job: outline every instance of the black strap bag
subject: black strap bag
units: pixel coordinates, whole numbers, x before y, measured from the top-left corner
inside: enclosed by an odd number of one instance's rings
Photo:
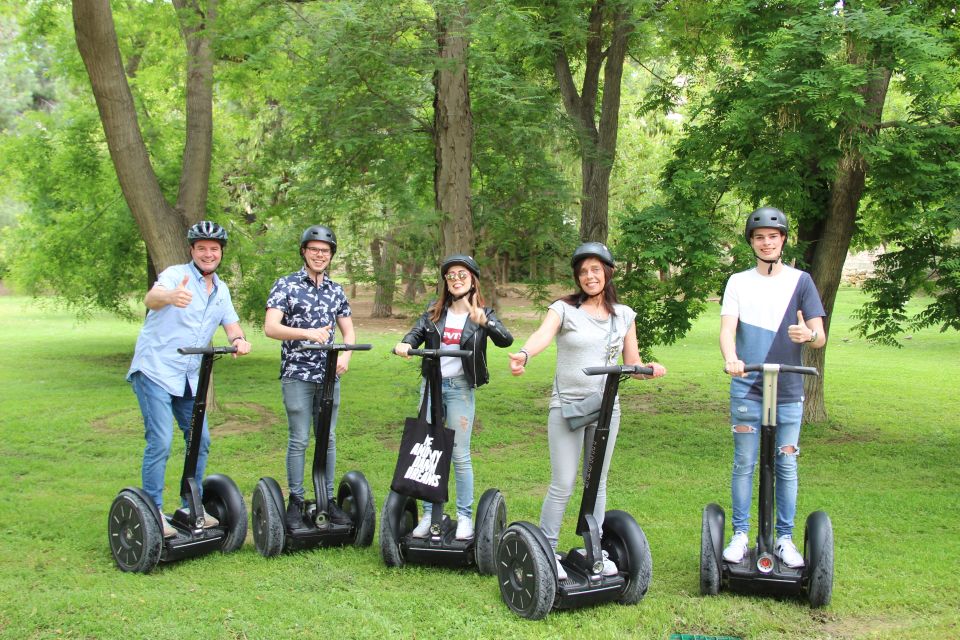
[[[453,430],[444,427],[442,402],[436,402],[431,412],[432,422],[427,420],[427,409],[431,395],[431,384],[427,381],[418,417],[406,419],[397,462],[391,488],[396,493],[434,503],[444,503],[448,501],[448,484],[455,434]]]

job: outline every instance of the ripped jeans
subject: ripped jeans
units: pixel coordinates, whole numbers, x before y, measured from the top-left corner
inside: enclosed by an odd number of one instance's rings
[[[731,485],[733,512],[733,532],[749,532],[754,469],[757,461],[759,449],[762,406],[760,401],[747,398],[731,398],[730,405],[731,428],[734,442],[734,456]],[[792,535],[798,490],[797,457],[799,453],[799,439],[803,408],[803,401],[793,403],[779,404],[777,410],[775,476],[776,536]],[[746,426],[749,430],[739,431],[737,426]]]
[[[442,379],[442,400],[444,408],[446,428],[456,431],[451,460],[454,472],[456,492],[456,510],[458,518],[471,519],[474,488],[474,476],[470,449],[472,432],[475,414],[475,398],[474,389],[464,376]],[[432,503],[422,502],[424,516],[432,514]],[[421,399],[424,392],[424,382],[421,386]],[[428,420],[430,407],[428,402]]]

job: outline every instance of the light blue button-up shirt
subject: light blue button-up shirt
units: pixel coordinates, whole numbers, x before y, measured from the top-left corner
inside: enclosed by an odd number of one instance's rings
[[[185,275],[189,274],[188,290],[192,293],[192,301],[183,309],[170,304],[158,310],[150,310],[137,340],[134,356],[127,377],[128,382],[133,373],[139,371],[172,395],[179,397],[184,394],[186,379],[195,395],[199,376],[200,355],[181,355],[176,350],[181,347],[203,347],[209,344],[219,326],[226,326],[239,321],[227,285],[213,274],[214,287],[209,294],[203,277],[192,262],[167,268],[159,275],[156,283],[169,290],[176,289],[182,282]]]

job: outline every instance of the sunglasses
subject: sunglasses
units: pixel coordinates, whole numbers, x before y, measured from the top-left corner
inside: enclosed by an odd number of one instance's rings
[[[466,280],[469,276],[471,274],[467,271],[458,271],[456,272],[449,272],[444,275],[444,278],[448,281],[460,280],[461,281]]]

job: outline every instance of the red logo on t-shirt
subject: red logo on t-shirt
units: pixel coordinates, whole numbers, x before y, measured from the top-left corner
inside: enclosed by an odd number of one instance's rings
[[[442,344],[450,346],[459,346],[462,333],[462,329],[445,328],[442,333]]]

